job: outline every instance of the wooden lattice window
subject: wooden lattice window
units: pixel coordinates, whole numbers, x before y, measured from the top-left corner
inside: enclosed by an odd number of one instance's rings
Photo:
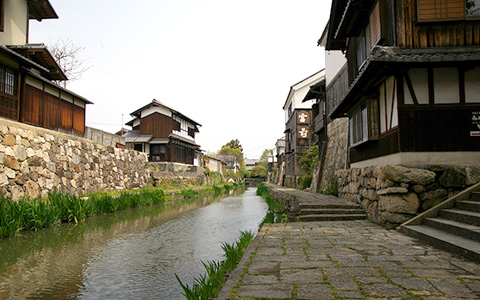
[[[16,96],[17,94],[17,72],[10,68],[0,64],[0,116],[16,120],[18,112],[18,100]]]
[[[377,2],[377,3],[374,8],[370,15],[370,21],[369,19],[370,29],[370,48],[373,48],[381,39],[381,25],[380,6],[380,2]]]
[[[418,21],[434,21],[453,20],[464,19],[466,10],[465,6],[466,0],[417,0],[417,11]]]
[[[16,71],[8,67],[1,65],[0,66],[0,92],[11,96],[15,96],[16,94]]]

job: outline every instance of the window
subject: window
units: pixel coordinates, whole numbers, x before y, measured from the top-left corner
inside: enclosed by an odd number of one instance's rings
[[[448,20],[461,20],[467,18],[480,17],[480,0],[417,0],[417,17],[419,22],[443,21]]]
[[[363,65],[366,60],[371,49],[370,38],[370,27],[368,24],[367,27],[362,31],[360,35],[357,39],[357,66],[359,70]]]
[[[380,1],[379,3],[378,1],[369,17],[370,31],[370,50],[380,42],[382,38],[381,31],[381,26],[380,5]]]
[[[4,32],[4,17],[5,19],[4,1],[2,0],[0,0],[0,31],[3,32]]]
[[[195,134],[194,128],[192,128],[188,127],[188,134],[189,136],[194,138]]]
[[[181,123],[175,120],[173,120],[173,130],[180,131],[181,129]]]
[[[379,127],[378,104],[378,99],[370,99],[365,101],[352,111],[349,119],[350,125],[350,141],[352,145],[356,145],[369,140],[376,138],[379,134]]]
[[[7,94],[11,96],[16,96],[16,71],[8,67],[1,65],[0,66],[0,92]]]

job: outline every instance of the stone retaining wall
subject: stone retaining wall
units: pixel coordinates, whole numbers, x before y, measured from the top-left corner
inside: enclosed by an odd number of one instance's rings
[[[437,165],[431,166],[408,166],[388,165],[384,167],[369,167],[361,169],[346,169],[337,171],[339,190],[339,197],[361,204],[367,212],[370,219],[377,224],[384,225],[388,228],[393,228],[422,212],[434,206],[470,186],[480,182],[480,166],[441,166]]]
[[[132,189],[150,184],[150,172],[147,165],[148,159],[146,154],[97,144],[85,139],[0,118],[0,194],[15,200],[25,197],[35,198],[44,197],[52,190],[73,194],[93,193],[98,191]]]
[[[336,182],[336,170],[344,169],[346,158],[347,139],[348,123],[348,118],[340,118],[334,120],[327,125],[327,129],[328,143],[325,155],[324,165],[321,169],[322,174],[320,174],[319,179],[315,179],[315,182],[319,180],[319,184],[312,189],[312,191],[325,191],[332,188],[332,183]],[[315,173],[320,172],[320,163],[316,168]]]

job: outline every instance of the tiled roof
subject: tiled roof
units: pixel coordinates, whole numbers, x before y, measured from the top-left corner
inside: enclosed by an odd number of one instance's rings
[[[480,47],[443,48],[430,48],[408,49],[393,47],[376,46],[372,50],[369,57],[370,61],[401,62],[445,62],[468,61],[476,61],[480,60]]]

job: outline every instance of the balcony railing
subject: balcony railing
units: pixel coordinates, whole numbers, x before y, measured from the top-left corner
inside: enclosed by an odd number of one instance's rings
[[[327,111],[329,115],[341,102],[348,91],[349,85],[347,63],[342,68],[337,74],[332,81],[327,87]]]

